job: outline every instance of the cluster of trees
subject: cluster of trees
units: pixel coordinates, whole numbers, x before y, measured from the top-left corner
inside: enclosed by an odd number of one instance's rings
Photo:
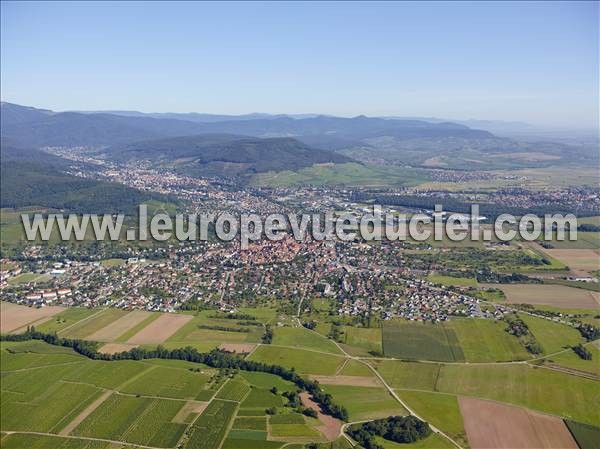
[[[221,331],[230,332],[249,333],[250,329],[246,327],[240,327],[242,328],[216,325],[198,325],[199,330],[200,329],[204,329]]]
[[[242,320],[247,321],[256,321],[256,317],[252,315],[243,313],[227,313],[225,314],[216,314],[211,316],[211,318],[222,319]]]
[[[578,329],[583,337],[587,340],[590,341],[595,340],[600,338],[600,328],[597,327],[593,325],[585,323],[580,323]]]
[[[267,344],[271,344],[272,342],[273,337],[273,333],[272,329],[270,325],[266,325],[265,330],[265,332],[262,337],[262,343]]]
[[[269,364],[244,359],[236,355],[223,351],[215,349],[207,353],[201,353],[191,347],[180,348],[169,350],[161,346],[154,349],[146,349],[137,347],[120,353],[108,354],[98,352],[98,343],[84,340],[63,338],[56,335],[39,332],[32,327],[22,334],[14,334],[0,335],[0,341],[13,341],[40,340],[56,346],[68,347],[89,358],[100,360],[139,360],[155,358],[183,360],[207,365],[216,368],[245,370],[246,371],[263,372],[273,374],[293,383],[301,390],[310,393],[314,401],[318,403],[324,412],[344,421],[348,421],[348,412],[344,407],[335,403],[332,396],[322,390],[318,382],[303,378],[292,369],[288,369],[279,365]]]
[[[586,360],[592,360],[592,353],[585,347],[584,347],[581,343],[577,345],[572,347],[573,350],[581,359]]]
[[[334,322],[331,327],[330,331],[328,334],[328,338],[329,338],[337,342],[341,342],[341,338],[343,334],[343,330],[339,324]]]
[[[505,331],[517,337],[522,345],[531,353],[535,355],[542,353],[542,347],[530,331],[526,323],[519,318],[516,314],[510,314],[505,316],[505,319],[508,325],[505,329]]]
[[[310,330],[314,330],[317,326],[317,322],[314,320],[309,320],[311,321],[306,321],[301,324],[306,328]]]
[[[353,439],[366,449],[384,449],[374,439],[375,436],[383,437],[384,439],[399,443],[412,443],[417,441],[430,435],[431,431],[429,424],[413,416],[408,416],[404,417],[398,416],[394,416],[386,418],[350,426],[346,432]]]

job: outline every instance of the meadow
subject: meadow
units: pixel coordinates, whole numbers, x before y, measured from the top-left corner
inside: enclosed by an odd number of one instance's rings
[[[392,322],[386,322],[383,327],[383,351],[386,356],[404,359],[442,361],[455,362],[466,361],[456,334],[451,326],[446,323],[437,323],[437,324],[396,320]]]
[[[408,414],[402,405],[392,397],[390,393],[384,388],[363,387],[334,385],[322,385],[323,389],[332,395],[336,401],[347,408],[351,421],[356,421],[380,418],[396,415],[404,415]]]
[[[299,373],[304,374],[327,375],[333,375],[344,360],[342,356],[330,355],[302,349],[296,349],[290,350],[289,348],[266,345],[261,345],[250,355],[249,360],[273,364],[278,364],[287,368],[294,368]]]
[[[294,347],[311,349],[324,352],[329,352],[335,354],[343,354],[337,346],[336,346],[334,342],[322,336],[316,332],[314,332],[303,327],[279,327],[274,329],[273,345],[290,346]]]

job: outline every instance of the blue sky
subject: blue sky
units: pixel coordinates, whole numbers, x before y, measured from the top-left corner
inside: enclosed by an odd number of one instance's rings
[[[372,115],[429,116],[459,119],[473,118],[526,121],[542,125],[597,127],[598,115],[598,2],[498,3],[227,3],[31,3],[2,1],[1,83],[3,100],[58,110],[134,109],[143,111],[204,112],[237,114],[250,112],[295,113],[313,112],[350,116],[361,114]]]

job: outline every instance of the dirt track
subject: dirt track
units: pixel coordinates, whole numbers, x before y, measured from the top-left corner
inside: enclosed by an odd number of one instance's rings
[[[534,412],[518,407],[486,400],[466,397],[460,397],[459,402],[466,432],[471,449],[578,449],[577,445],[563,421],[557,417]]]
[[[192,315],[185,315],[169,313],[170,314],[163,314],[131,338],[129,339],[127,343],[134,344],[156,344],[164,342],[180,328],[193,318]]]
[[[318,414],[318,418],[324,425],[315,427],[330,441],[335,440],[340,434],[343,422],[329,415],[323,414],[319,405],[311,399],[308,392],[303,392],[299,395],[304,406],[316,410]]]
[[[0,332],[7,333],[36,322],[45,318],[59,313],[65,309],[64,307],[52,306],[48,306],[40,308],[34,308],[6,302],[1,302],[0,307]]]

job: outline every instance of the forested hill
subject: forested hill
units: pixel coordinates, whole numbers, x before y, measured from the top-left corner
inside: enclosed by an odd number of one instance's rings
[[[0,149],[1,160],[0,169],[0,186],[2,194],[0,198],[0,207],[15,208],[29,206],[38,206],[56,209],[62,209],[74,213],[124,213],[128,215],[135,214],[138,204],[153,200],[168,200],[163,195],[139,191],[117,183],[98,181],[77,177],[66,172],[70,165],[69,161],[37,150],[17,148],[3,140]]]
[[[156,140],[116,146],[104,152],[110,159],[124,161],[141,160],[150,161],[155,164],[172,166],[177,170],[196,175],[237,176],[269,171],[294,170],[322,163],[343,163],[353,161],[349,157],[326,150],[315,149],[293,138],[269,138],[263,139],[245,136],[222,134],[209,134]]]

